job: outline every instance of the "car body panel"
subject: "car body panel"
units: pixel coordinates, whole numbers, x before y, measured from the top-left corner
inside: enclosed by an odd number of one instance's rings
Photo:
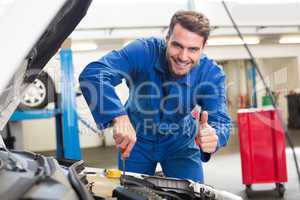
[[[0,35],[0,51],[2,67],[4,69],[0,74],[0,129],[2,129],[17,106],[20,100],[20,96],[28,85],[22,81],[26,71],[27,64],[26,57],[33,46],[38,40],[51,21],[66,1],[56,0],[46,1],[32,0],[24,1],[16,0],[14,1],[10,1],[5,5],[5,11],[2,11],[0,21],[1,32]],[[29,9],[23,9],[25,8],[31,8]]]
[[[57,51],[63,42],[70,34],[85,15],[92,0],[47,0],[43,1],[37,0],[29,0],[25,1],[19,0],[7,0],[6,3],[0,3],[0,28],[1,26],[0,39],[1,44],[0,48],[1,62],[3,70],[0,74],[0,129],[2,129],[20,102],[21,98],[29,84],[34,80],[49,60]]]

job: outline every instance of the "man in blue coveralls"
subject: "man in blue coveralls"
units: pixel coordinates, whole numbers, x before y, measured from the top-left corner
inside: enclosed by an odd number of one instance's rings
[[[166,38],[149,38],[136,40],[120,50],[114,50],[97,61],[91,63],[84,69],[79,78],[82,91],[97,125],[102,129],[112,125],[114,129],[113,137],[118,147],[126,149],[123,153],[119,153],[119,167],[122,171],[121,159],[126,159],[126,171],[154,175],[157,163],[160,163],[164,174],[169,177],[189,179],[199,182],[203,182],[202,162],[207,162],[212,154],[227,143],[231,129],[231,124],[227,109],[225,85],[225,75],[221,67],[212,60],[202,53],[209,34],[209,21],[203,14],[192,11],[178,11],[173,15]],[[114,87],[122,82],[124,78],[130,90],[129,98],[123,107],[116,93]],[[203,110],[200,122],[190,113],[197,104]],[[197,137],[200,143],[194,142]]]

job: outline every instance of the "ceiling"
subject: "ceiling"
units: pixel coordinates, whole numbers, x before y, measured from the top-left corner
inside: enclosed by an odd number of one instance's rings
[[[94,0],[86,16],[70,37],[75,41],[85,41],[89,40],[97,43],[105,49],[109,49],[122,45],[128,41],[139,37],[160,36],[166,31],[170,19],[173,13],[178,10],[187,9],[196,10],[204,13],[210,20],[212,28],[211,34],[213,37],[237,35],[227,14],[220,0],[166,0],[162,1],[158,0],[114,0],[106,1]],[[250,1],[244,0],[226,1],[226,3],[241,32],[246,35],[259,36],[262,42],[272,42],[277,41],[282,35],[299,34],[300,28],[300,1],[295,1],[255,0]]]

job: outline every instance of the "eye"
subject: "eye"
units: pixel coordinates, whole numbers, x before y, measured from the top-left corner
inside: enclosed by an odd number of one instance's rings
[[[179,48],[181,47],[177,44],[173,44],[173,47],[178,48]]]
[[[188,50],[192,53],[195,53],[199,50],[196,48],[191,48]]]
[[[176,42],[173,42],[171,43],[173,47],[177,49],[181,49],[182,47],[182,45]]]

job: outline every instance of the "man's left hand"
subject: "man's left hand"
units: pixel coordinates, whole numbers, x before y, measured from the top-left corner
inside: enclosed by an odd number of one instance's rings
[[[200,127],[196,139],[199,146],[202,150],[204,152],[209,153],[213,153],[216,151],[218,142],[218,137],[216,133],[216,130],[209,125],[208,122],[208,114],[205,110],[202,114],[200,122]]]

